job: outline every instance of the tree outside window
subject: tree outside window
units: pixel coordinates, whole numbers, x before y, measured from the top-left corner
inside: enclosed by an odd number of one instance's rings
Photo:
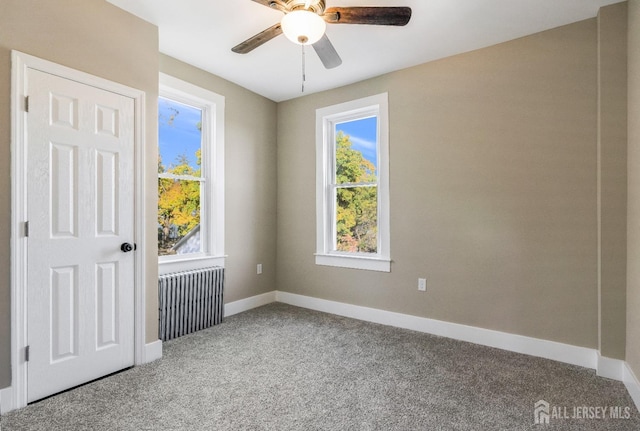
[[[335,166],[336,212],[335,216],[336,230],[336,250],[348,252],[376,253],[378,246],[378,233],[377,210],[378,205],[376,165],[377,155],[377,117],[366,118],[336,125],[335,144]]]
[[[159,146],[158,169],[158,252],[160,256],[179,254],[200,253],[203,247],[200,230],[201,213],[204,183],[202,172],[202,110],[167,98],[159,98]]]

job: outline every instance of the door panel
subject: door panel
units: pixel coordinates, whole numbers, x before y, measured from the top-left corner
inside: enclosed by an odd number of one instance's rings
[[[52,268],[50,272],[51,276],[50,284],[51,286],[50,298],[51,320],[51,332],[52,336],[51,345],[51,361],[55,363],[77,355],[78,351],[77,340],[78,342],[78,314],[77,267],[72,266],[70,267]]]
[[[66,238],[75,237],[77,232],[77,198],[78,184],[77,173],[78,169],[77,162],[78,157],[77,152],[77,147],[62,144],[50,143],[50,158],[51,169],[50,173],[51,183],[51,193],[58,198],[51,201],[51,238]]]
[[[117,225],[119,211],[118,208],[118,186],[120,183],[118,176],[118,170],[119,162],[117,153],[108,151],[96,151],[96,179],[95,204],[97,209],[96,228],[96,234],[99,236],[118,236]]]
[[[103,349],[118,344],[118,299],[119,295],[118,282],[118,262],[110,262],[96,264],[97,283],[96,288],[96,315],[97,349]]]
[[[124,242],[133,242],[133,209],[134,99],[42,72],[30,69],[28,75],[29,112],[27,118],[27,216],[29,223],[29,236],[27,240],[27,335],[30,354],[28,365],[28,400],[33,401],[132,365],[134,361],[134,253],[123,253],[119,246]]]

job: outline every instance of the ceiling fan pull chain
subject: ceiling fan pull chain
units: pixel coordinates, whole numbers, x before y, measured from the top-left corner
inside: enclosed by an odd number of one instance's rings
[[[306,77],[305,70],[305,45],[301,45],[302,49],[302,93],[304,93]]]

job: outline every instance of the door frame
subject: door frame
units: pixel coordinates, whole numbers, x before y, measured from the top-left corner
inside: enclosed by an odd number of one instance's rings
[[[12,50],[11,149],[11,360],[12,370],[11,401],[8,409],[21,408],[27,405],[27,365],[25,359],[25,348],[27,344],[27,242],[25,234],[25,223],[27,215],[27,193],[26,114],[25,109],[27,70],[33,69],[125,96],[134,100],[134,182],[134,240],[138,247],[134,257],[134,361],[136,365],[145,363],[145,288],[146,284],[144,267],[145,243],[144,175],[143,150],[145,139],[144,121],[145,117],[145,95],[143,91],[126,86],[17,51]]]

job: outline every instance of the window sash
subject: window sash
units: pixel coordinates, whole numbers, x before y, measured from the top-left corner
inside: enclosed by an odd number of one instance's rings
[[[200,183],[200,194],[199,198],[200,216],[200,252],[171,255],[158,255],[159,262],[164,262],[173,260],[204,256],[209,255],[211,251],[211,243],[216,240],[212,237],[209,231],[210,217],[210,201],[211,191],[208,185],[209,165],[212,161],[210,158],[210,147],[213,143],[211,138],[210,109],[206,104],[199,101],[193,96],[186,94],[179,94],[169,90],[161,91],[160,98],[171,102],[175,102],[200,110],[201,114],[201,136],[200,149],[201,153],[200,176],[188,175],[179,175],[166,172],[158,173],[158,179],[167,179],[191,181],[195,181]]]
[[[372,107],[368,107],[360,112],[350,113],[341,115],[339,114],[333,118],[326,120],[326,127],[330,132],[327,137],[328,140],[327,147],[331,148],[330,155],[328,162],[330,175],[327,182],[328,192],[324,204],[328,210],[328,218],[331,228],[326,230],[325,237],[325,252],[332,254],[348,256],[355,256],[378,257],[382,255],[380,251],[381,240],[380,233],[380,219],[376,220],[377,235],[376,242],[376,252],[366,253],[367,252],[345,251],[338,250],[337,244],[338,240],[337,229],[337,190],[341,188],[370,187],[376,187],[379,191],[380,176],[377,171],[380,158],[380,148],[379,129],[376,135],[376,152],[377,156],[376,171],[376,178],[375,182],[355,182],[338,183],[337,178],[337,157],[336,126],[343,123],[375,117],[377,118],[378,130],[380,127],[379,109]],[[377,203],[376,214],[380,214],[381,210],[381,196],[379,192],[377,195]]]
[[[341,184],[332,186],[333,190],[331,194],[332,198],[331,204],[331,216],[332,230],[331,237],[327,239],[330,241],[331,246],[329,249],[332,254],[352,255],[369,257],[374,256],[379,256],[379,251],[381,242],[380,231],[380,222],[378,216],[380,212],[380,195],[378,192],[379,189],[377,184],[365,184],[349,187]],[[375,214],[376,218],[376,237],[375,241],[376,245],[376,252],[347,251],[338,249],[338,208],[337,204],[338,200],[338,190],[343,189],[357,189],[360,188],[376,188],[376,210]]]
[[[168,184],[169,189],[175,187],[174,181],[179,183],[180,192],[190,194],[195,192],[188,183],[192,183],[192,186],[197,187],[197,206],[190,209],[198,211],[195,213],[191,212],[192,219],[190,224],[195,223],[188,232],[184,232],[181,236],[179,233],[180,225],[163,226],[163,233],[158,232],[158,248],[159,252],[158,257],[161,258],[178,256],[182,258],[196,255],[200,255],[206,252],[204,248],[206,244],[204,236],[206,231],[203,229],[204,215],[203,194],[207,191],[202,181],[188,179],[158,178],[158,185],[160,188],[160,181],[165,179],[173,183]],[[194,237],[193,230],[199,225],[199,232],[196,234],[199,239],[199,249],[188,253],[176,254],[166,253],[160,254],[162,244],[162,250],[169,250],[168,246],[174,247],[189,236]],[[189,208],[182,208],[181,212],[185,210],[189,211]],[[175,191],[167,191],[170,193],[175,193]],[[187,247],[192,246],[187,243]]]
[[[158,173],[158,178],[172,179],[183,180],[204,182],[208,182],[206,178],[187,175],[179,175],[168,173]]]
[[[200,146],[201,156],[200,177],[206,178],[208,174],[207,169],[209,169],[207,161],[207,153],[212,142],[210,134],[210,126],[207,124],[210,120],[210,109],[207,105],[195,100],[191,95],[177,94],[165,95],[167,90],[161,92],[159,99],[163,99],[169,102],[174,102],[200,111],[200,118],[201,126],[200,133],[201,137]],[[159,176],[168,173],[159,173]],[[197,176],[189,176],[194,178]],[[166,159],[164,162],[167,163]]]
[[[340,188],[344,188],[365,187],[376,187],[378,186],[378,182],[373,182],[371,183],[349,183],[331,184],[330,186],[337,189]]]

